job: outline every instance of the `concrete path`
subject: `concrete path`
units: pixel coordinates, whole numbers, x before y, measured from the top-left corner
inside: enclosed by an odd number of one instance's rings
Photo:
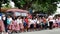
[[[38,31],[30,32],[18,33],[12,33],[15,34],[60,34],[60,28],[54,28],[56,29],[48,30],[44,30]]]

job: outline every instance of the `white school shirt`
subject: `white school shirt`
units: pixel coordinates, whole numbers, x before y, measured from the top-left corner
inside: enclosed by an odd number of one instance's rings
[[[22,19],[17,19],[16,22],[17,20],[17,24],[18,24],[22,23]]]
[[[56,22],[59,23],[60,23],[60,19]]]
[[[53,22],[54,23],[56,23],[54,19]]]
[[[41,21],[37,20],[37,24],[41,23],[39,22]]]
[[[10,22],[11,20],[12,22],[12,18],[8,18]]]
[[[20,23],[23,23],[22,20],[23,19],[20,19]]]
[[[32,20],[33,24],[36,24],[37,20],[33,19],[35,20]]]
[[[35,24],[34,21],[35,20],[31,20],[30,24]]]
[[[53,21],[51,22],[56,23],[54,19],[53,19],[48,22]]]
[[[7,19],[5,18],[7,17],[3,17],[3,20]]]
[[[29,23],[31,22],[31,19],[28,19]]]
[[[11,24],[12,20],[12,18],[7,18],[9,22],[6,22],[10,24]]]
[[[2,17],[0,15],[0,20],[2,20]]]
[[[20,22],[20,20],[18,19],[16,21],[18,25]]]
[[[34,25],[35,23],[36,25],[37,21],[36,19],[32,20],[34,21]]]
[[[29,23],[29,24],[33,24],[33,20],[32,19],[28,19]]]

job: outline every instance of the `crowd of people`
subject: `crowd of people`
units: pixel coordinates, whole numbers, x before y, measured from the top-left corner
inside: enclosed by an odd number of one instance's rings
[[[44,17],[32,17],[32,18],[17,16],[19,17],[12,17],[9,15],[6,17],[4,14],[1,18],[0,16],[0,32],[5,32],[3,31],[8,32],[23,32],[27,31],[28,33],[28,31],[39,30],[45,29],[49,28],[50,29],[55,28],[58,27],[56,28],[60,27],[60,17],[55,18],[51,17],[46,18]]]

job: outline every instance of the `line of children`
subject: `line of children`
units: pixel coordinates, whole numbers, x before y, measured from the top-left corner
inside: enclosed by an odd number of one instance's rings
[[[37,29],[38,30],[43,29],[47,29],[49,25],[49,29],[52,29],[54,27],[52,26],[57,27],[57,26],[60,27],[60,17],[56,19],[50,18],[48,18],[48,20],[44,17],[40,18],[42,17],[35,18],[34,16],[33,18],[23,17],[17,16],[19,17],[14,17],[12,18],[11,16],[7,16],[7,18],[3,17],[3,19],[0,19],[0,24],[1,22],[0,27],[1,25],[0,29],[1,27],[0,32],[2,28],[2,31],[4,31],[4,28],[6,32],[19,32],[30,31],[28,30],[32,31]],[[6,21],[5,22],[5,20],[6,20]],[[7,23],[6,24],[6,22],[7,22]]]

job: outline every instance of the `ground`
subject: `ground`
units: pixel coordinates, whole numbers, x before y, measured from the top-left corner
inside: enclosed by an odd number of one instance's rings
[[[38,31],[30,32],[18,33],[12,33],[15,34],[60,34],[60,28],[56,28],[51,30],[47,29],[49,30],[44,30]]]

